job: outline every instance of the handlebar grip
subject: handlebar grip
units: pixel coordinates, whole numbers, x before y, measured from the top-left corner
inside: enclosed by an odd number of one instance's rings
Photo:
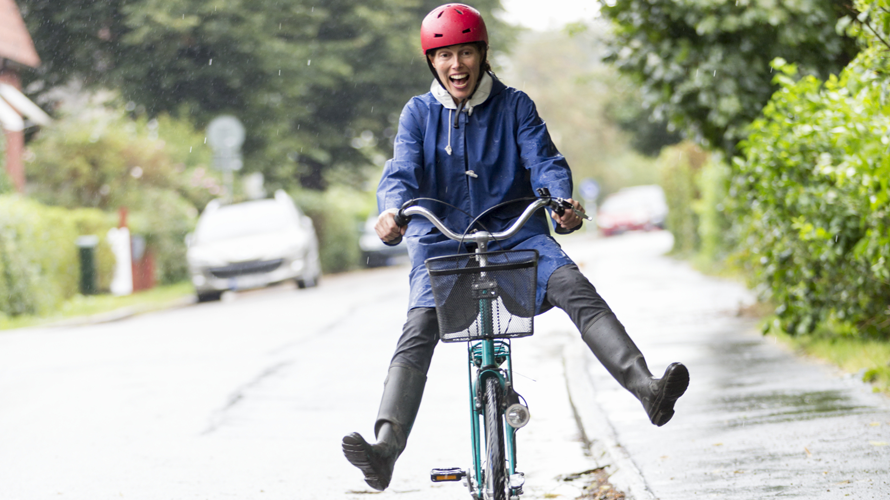
[[[405,227],[410,221],[411,217],[404,214],[404,209],[400,209],[397,213],[393,214],[394,222],[400,227]],[[400,235],[399,238],[395,240],[388,242],[384,241],[384,244],[388,246],[396,246],[401,243],[402,239],[404,239]]]
[[[403,227],[407,225],[412,217],[404,215],[403,209],[398,211],[398,212],[394,214],[394,221],[399,227]]]

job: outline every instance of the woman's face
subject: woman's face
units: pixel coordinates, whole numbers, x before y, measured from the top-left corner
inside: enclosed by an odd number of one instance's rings
[[[428,56],[441,81],[456,103],[468,99],[475,88],[480,76],[481,55],[475,43],[449,46],[437,49],[434,53]]]

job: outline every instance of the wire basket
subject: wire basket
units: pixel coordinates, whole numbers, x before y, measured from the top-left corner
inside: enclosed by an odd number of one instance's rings
[[[534,250],[514,250],[475,254],[463,254],[427,259],[425,263],[429,273],[436,306],[441,340],[445,342],[458,342],[486,338],[507,338],[527,336],[533,334],[533,322],[536,306],[536,289],[538,252]],[[479,266],[484,258],[485,266]]]

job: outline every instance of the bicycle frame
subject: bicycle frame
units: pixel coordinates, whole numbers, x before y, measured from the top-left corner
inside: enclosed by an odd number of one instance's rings
[[[505,417],[508,396],[514,396],[511,345],[511,341],[492,338],[494,333],[492,306],[497,297],[489,296],[479,296],[479,312],[480,338],[468,341],[468,377],[473,464],[468,483],[472,496],[479,500],[486,498],[483,455],[483,451],[488,451],[486,437],[492,432],[499,432],[499,428],[487,429],[486,405],[490,403],[483,395],[487,381],[493,377],[497,380],[499,393],[505,402],[497,408],[499,424],[503,429],[504,459],[506,463],[504,491],[494,495],[499,498],[506,492],[508,500],[517,499],[522,492],[524,477],[516,471],[516,429],[511,426]],[[447,228],[431,211],[419,206],[412,206],[400,210],[398,216],[407,223],[407,216],[420,215],[428,219],[446,236],[457,241],[468,241],[476,244],[475,254],[479,264],[479,277],[484,278],[486,274],[488,245],[489,241],[506,239],[515,235],[537,210],[546,206],[557,208],[554,204],[564,201],[549,197],[549,192],[543,189],[538,191],[541,197],[527,207],[521,215],[507,230],[494,234],[484,231],[460,235]],[[450,474],[456,469],[447,469],[448,473],[442,475],[452,479],[461,475]],[[506,369],[501,368],[506,361]],[[480,292],[485,295],[484,289]]]
[[[508,388],[512,387],[512,361],[510,348],[511,344],[509,340],[484,339],[468,342],[468,378],[469,384],[472,450],[475,485],[471,489],[475,494],[481,492],[482,486],[477,478],[482,478],[483,457],[482,452],[484,441],[483,426],[480,422],[484,414],[483,400],[481,395],[485,380],[490,377],[496,377],[502,390],[506,393]],[[516,462],[515,429],[505,422],[505,440],[508,465],[507,474],[512,477],[516,472]],[[511,495],[519,495],[522,488],[511,488]],[[507,365],[506,371],[502,372],[499,367],[506,361]],[[475,378],[473,371],[474,367],[479,371]],[[503,416],[504,408],[500,408],[499,413]]]

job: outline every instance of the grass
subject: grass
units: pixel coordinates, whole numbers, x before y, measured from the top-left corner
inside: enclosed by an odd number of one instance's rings
[[[799,336],[791,336],[786,333],[773,331],[769,334],[798,353],[817,358],[831,363],[846,372],[857,374],[865,382],[872,384],[873,391],[890,395],[890,340],[867,339],[850,336],[830,336],[823,334],[818,334]]]
[[[140,312],[161,309],[194,293],[192,286],[188,281],[175,284],[156,287],[152,289],[135,293],[127,296],[97,295],[86,296],[78,295],[67,301],[57,310],[47,316],[19,316],[11,317],[0,314],[0,330],[4,330],[49,324],[70,319],[95,315],[127,308],[134,308]]]

